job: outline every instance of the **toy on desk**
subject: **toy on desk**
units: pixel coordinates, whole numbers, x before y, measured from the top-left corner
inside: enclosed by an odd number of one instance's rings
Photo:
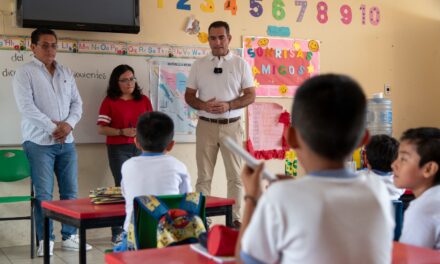
[[[121,203],[125,202],[124,198],[122,195],[121,188],[119,187],[99,187],[89,192],[89,199],[90,197],[92,203],[95,204],[106,204]]]

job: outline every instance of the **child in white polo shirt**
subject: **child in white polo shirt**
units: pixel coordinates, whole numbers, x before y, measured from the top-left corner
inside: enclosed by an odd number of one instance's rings
[[[174,144],[173,138],[174,134],[174,125],[172,119],[165,114],[160,112],[148,112],[140,116],[136,127],[137,131],[135,142],[138,147],[142,150],[142,155],[131,158],[124,163],[122,167],[122,176],[121,187],[123,195],[126,201],[126,216],[124,224],[124,231],[127,232],[129,224],[131,220],[133,208],[133,199],[138,196],[145,195],[158,195],[181,194],[191,192],[190,176],[185,165],[180,161],[165,153],[171,150]]]
[[[311,78],[302,84],[296,93],[292,109],[292,125],[288,131],[288,143],[296,152],[300,163],[307,173],[305,177],[295,180],[286,180],[273,183],[263,195],[261,191],[261,178],[262,163],[255,171],[245,166],[242,175],[245,197],[244,215],[237,250],[241,261],[248,263],[369,263],[391,263],[393,223],[390,200],[385,186],[379,178],[366,175],[358,175],[344,168],[345,160],[349,157],[356,147],[367,142],[369,137],[366,127],[366,98],[360,86],[348,76],[327,74]]]
[[[385,184],[392,200],[398,200],[405,190],[396,187],[393,182],[393,172],[391,166],[392,162],[396,159],[399,145],[399,142],[394,138],[387,135],[381,134],[383,135],[376,135],[372,136],[369,142],[365,148],[367,164],[368,170],[363,170],[359,173],[367,173],[375,176],[380,178]]]
[[[400,145],[397,159],[393,162],[392,166],[394,173],[394,183],[399,188],[406,188],[411,189],[416,198],[410,204],[404,215],[402,234],[400,238],[400,242],[433,249],[440,250],[440,148],[440,129],[427,127],[406,130],[400,140]]]

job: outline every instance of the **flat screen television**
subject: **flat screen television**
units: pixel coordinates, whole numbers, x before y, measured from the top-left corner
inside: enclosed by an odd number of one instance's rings
[[[17,24],[22,27],[29,28],[45,27],[53,29],[106,32],[131,33],[138,34],[140,29],[139,12],[139,0],[17,0]]]

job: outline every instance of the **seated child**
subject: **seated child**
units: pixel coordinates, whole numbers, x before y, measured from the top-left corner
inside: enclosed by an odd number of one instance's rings
[[[124,163],[122,167],[122,178],[121,185],[122,193],[126,201],[126,216],[124,224],[124,231],[127,232],[131,219],[133,207],[133,199],[138,196],[145,195],[162,195],[179,194],[191,192],[190,176],[185,165],[174,157],[165,154],[173,148],[174,125],[172,119],[165,114],[160,112],[148,112],[139,117],[137,125],[137,133],[135,138],[135,142],[138,148],[142,149],[142,155],[131,158]]]
[[[394,184],[399,188],[406,188],[411,189],[416,198],[410,204],[404,215],[402,234],[400,238],[400,242],[433,249],[440,250],[440,172],[439,168],[440,164],[440,129],[436,128],[423,127],[421,128],[410,129],[404,132],[400,140],[400,144],[397,159],[393,162],[392,166],[394,174]]]
[[[236,252],[240,254],[241,260],[248,263],[391,263],[391,258],[394,221],[391,214],[391,205],[385,185],[379,178],[355,174],[344,167],[344,162],[352,153],[356,147],[367,142],[369,135],[366,129],[366,98],[360,86],[353,79],[342,75],[327,74],[311,78],[303,83],[296,92],[292,109],[292,125],[288,131],[287,141],[295,151],[307,175],[301,179],[279,181],[272,184],[263,195],[260,190],[262,163],[254,171],[246,166],[241,174],[245,192],[244,215]]]
[[[361,171],[362,174],[366,172],[372,175],[379,177],[385,184],[392,200],[398,200],[405,190],[397,188],[396,187],[393,182],[393,177],[391,165],[397,156],[398,148],[399,144],[397,140],[387,135],[373,135],[365,148],[366,152],[367,165],[368,171]]]

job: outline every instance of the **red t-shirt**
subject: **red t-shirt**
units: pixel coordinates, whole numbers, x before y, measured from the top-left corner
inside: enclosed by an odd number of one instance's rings
[[[137,101],[133,100],[124,100],[119,98],[115,100],[113,100],[108,97],[104,99],[101,105],[97,122],[97,125],[108,126],[119,129],[127,128],[132,127],[136,127],[138,117],[142,114],[146,112],[150,112],[153,110],[152,105],[148,97],[143,94],[141,100]],[[131,137],[119,136],[107,136],[106,141],[107,144],[133,144],[135,139]]]

